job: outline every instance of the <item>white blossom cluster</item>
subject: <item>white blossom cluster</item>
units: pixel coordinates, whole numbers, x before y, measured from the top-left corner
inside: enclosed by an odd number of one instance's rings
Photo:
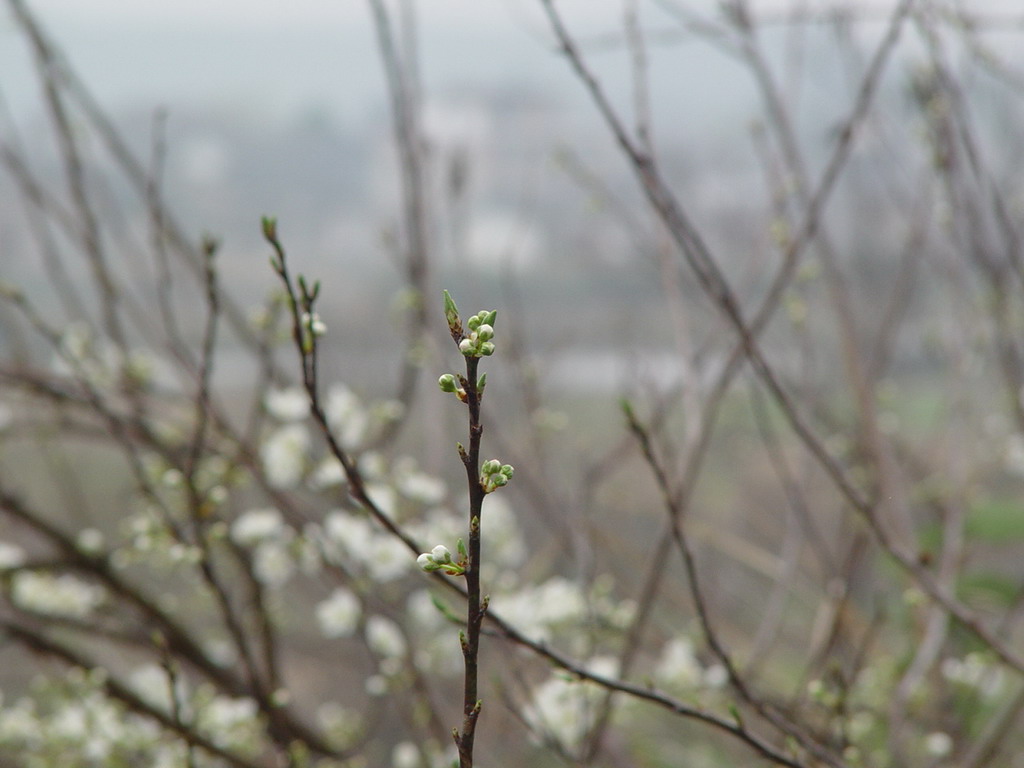
[[[172,367],[156,357],[147,349],[134,349],[126,351],[108,339],[98,336],[90,326],[83,322],[69,323],[64,329],[59,346],[52,359],[50,366],[52,371],[58,375],[83,380],[99,390],[110,390],[116,388],[120,382],[130,382],[136,389],[147,389],[157,382],[164,383],[171,380]]]
[[[944,678],[953,682],[976,689],[981,696],[987,699],[995,698],[1003,691],[1006,683],[1006,674],[1003,669],[981,653],[969,653],[962,659],[953,657],[947,658],[941,663],[941,672]]]
[[[107,695],[104,688],[108,676],[102,671],[73,670],[59,679],[38,678],[29,694],[8,703],[0,693],[0,750],[23,756],[25,766],[59,766],[63,768],[131,768],[141,765],[157,768],[178,768],[186,763],[185,746],[171,733],[165,730],[153,719],[127,711],[121,703]],[[232,699],[207,691],[182,695],[183,714],[216,744],[244,755],[256,754],[262,747],[262,729],[253,701],[245,699]],[[167,676],[158,666],[132,674],[131,683],[147,701],[153,700],[166,713],[169,700]],[[217,762],[199,752],[199,765],[212,768]]]
[[[532,690],[531,697],[524,709],[525,722],[530,727],[532,740],[540,746],[554,741],[560,749],[571,754],[578,750],[595,721],[598,704],[603,698],[603,689],[589,682],[576,679],[563,672],[555,672]],[[609,657],[595,657],[587,666],[588,672],[607,677],[615,677],[619,669],[616,660]]]
[[[385,531],[365,516],[340,510],[336,510],[327,514],[320,529],[311,526],[306,533],[318,539],[324,558],[327,562],[342,565],[347,569],[365,574],[378,583],[387,583],[398,579],[412,571],[414,564],[409,552],[403,543]]]
[[[232,523],[230,534],[234,543],[251,550],[253,575],[262,583],[269,586],[282,586],[293,576],[299,566],[308,562],[313,555],[308,552],[304,542],[292,527],[286,524],[281,513],[272,507],[246,511]]]
[[[559,630],[567,630],[572,635],[583,622],[603,624],[610,627],[622,627],[629,621],[634,609],[632,602],[610,600],[607,596],[587,590],[579,583],[560,576],[554,576],[538,584],[512,585],[509,589],[504,588],[493,597],[491,603],[495,611],[530,638],[537,641],[550,641]]]
[[[698,658],[691,640],[683,635],[669,640],[663,648],[661,657],[655,668],[653,680],[658,687],[670,690],[681,689],[689,691],[696,689],[720,689],[728,682],[728,674],[724,666],[717,663],[704,666]]]
[[[11,599],[16,605],[24,610],[45,615],[83,619],[92,614],[106,599],[106,591],[101,587],[69,574],[56,575],[46,572],[25,570],[16,572],[11,579]]]

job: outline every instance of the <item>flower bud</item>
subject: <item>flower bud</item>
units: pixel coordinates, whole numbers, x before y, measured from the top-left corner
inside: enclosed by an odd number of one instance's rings
[[[474,344],[468,337],[459,342],[459,349],[462,354],[467,355],[472,353],[474,349]]]
[[[461,327],[457,306],[447,290],[444,290],[444,304],[446,321],[451,332],[455,334]]]
[[[457,387],[456,381],[454,375],[450,373],[446,373],[439,378],[438,383],[439,386],[442,391],[452,393],[456,391]]]
[[[416,562],[418,567],[427,572],[437,571],[441,566],[434,562],[430,553],[424,553],[419,555]]]
[[[434,562],[439,564],[443,564],[451,562],[451,552],[443,545],[439,545],[434,547],[430,555]]]
[[[488,356],[492,355],[495,350],[495,345],[489,341],[485,341],[479,345],[479,354],[484,356]]]
[[[485,475],[490,475],[500,471],[501,465],[499,461],[495,459],[485,461],[481,468],[481,473]]]
[[[481,324],[476,330],[477,338],[481,341],[485,342],[490,340],[494,335],[494,331],[492,326],[485,324]]]

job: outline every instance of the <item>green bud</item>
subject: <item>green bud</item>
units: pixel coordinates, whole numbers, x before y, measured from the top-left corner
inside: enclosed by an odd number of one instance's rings
[[[277,240],[277,219],[274,217],[265,216],[261,218],[262,231],[264,236],[268,241],[273,242]]]
[[[443,392],[454,393],[457,389],[457,384],[454,375],[450,373],[446,373],[439,378],[438,385]]]
[[[485,341],[478,346],[479,354],[485,356],[489,356],[493,354],[495,350],[495,345],[489,341]]]
[[[498,460],[493,459],[485,461],[481,468],[481,473],[485,475],[490,475],[500,471],[501,465]]]
[[[489,325],[493,327],[496,319],[497,311],[493,310],[486,313],[483,319],[483,323]]]
[[[474,315],[468,319],[467,323],[467,327],[472,331],[477,330],[481,323],[481,319],[478,315]]]
[[[494,331],[492,326],[486,324],[482,324],[476,329],[477,337],[481,342],[486,342],[493,338],[494,335]]]
[[[454,301],[447,290],[443,290],[445,315],[448,326],[453,335],[461,331],[461,321],[459,317],[458,309]]]
[[[459,538],[457,541],[457,550],[459,554],[462,558],[467,558],[468,556],[467,550],[463,539]]]
[[[631,402],[627,398],[623,397],[620,401],[620,407],[627,420],[631,423],[635,421],[635,413]]]
[[[500,470],[500,474],[507,479],[511,479],[514,473],[514,469],[512,465],[506,464],[501,466]]]
[[[482,393],[486,385],[487,373],[482,373],[478,379],[477,386],[477,392]]]

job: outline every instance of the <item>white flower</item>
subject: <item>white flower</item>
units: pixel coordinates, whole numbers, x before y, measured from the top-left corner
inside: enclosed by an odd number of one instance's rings
[[[51,727],[53,733],[67,739],[80,740],[88,734],[89,729],[88,714],[81,704],[70,702],[61,708],[59,712],[54,715],[51,721]]]
[[[333,456],[328,456],[320,462],[310,475],[309,482],[310,487],[314,490],[320,490],[335,486],[343,483],[346,479],[343,466],[337,458]]]
[[[724,665],[720,664],[712,664],[704,670],[702,681],[705,687],[711,689],[722,689],[729,681],[729,676],[728,671]]]
[[[317,313],[304,312],[301,317],[301,321],[303,328],[307,329],[315,336],[321,336],[325,334],[327,330],[326,324],[321,319]]]
[[[235,698],[219,695],[211,700],[201,711],[200,724],[203,729],[212,735],[214,742],[222,746],[226,746],[237,740],[232,732],[244,727],[255,725],[255,720],[259,711],[256,701],[248,697],[240,698]]]
[[[425,505],[433,506],[441,502],[446,494],[446,487],[444,482],[419,470],[414,460],[403,458],[394,462],[393,467],[396,487],[401,494],[410,500],[419,502]]]
[[[295,386],[282,389],[270,389],[264,397],[264,405],[268,413],[277,420],[284,422],[300,421],[309,414],[309,400],[305,390],[300,387]]]
[[[379,483],[372,483],[367,485],[366,490],[371,499],[378,508],[384,513],[389,516],[394,515],[397,505],[398,500],[394,489],[390,486]]]
[[[285,425],[276,430],[265,440],[260,450],[261,457],[268,481],[273,487],[284,488],[295,485],[301,478],[310,444],[310,436],[304,425],[295,423]]]
[[[416,745],[407,741],[397,743],[392,752],[392,768],[418,768],[420,765],[420,757],[419,750]]]
[[[381,675],[374,674],[366,678],[364,685],[365,690],[369,696],[378,697],[384,695],[388,689],[388,683],[386,678]]]
[[[935,757],[943,757],[947,756],[951,753],[953,745],[953,741],[948,733],[937,731],[928,734],[924,740],[924,748],[927,753]]]
[[[394,621],[383,616],[373,615],[367,619],[365,631],[368,646],[378,655],[385,658],[396,658],[404,656],[406,652],[406,643],[400,628]]]
[[[533,732],[534,741],[539,744],[550,738],[558,742],[568,751],[577,749],[594,721],[594,706],[597,700],[598,689],[555,675],[534,689],[531,699],[524,712],[525,720]]]
[[[670,684],[686,687],[694,687],[700,684],[702,676],[702,668],[695,654],[691,641],[684,637],[676,637],[669,641],[663,649],[661,659],[655,669],[655,682],[660,685]]]
[[[163,711],[167,712],[171,710],[170,685],[166,670],[153,662],[136,668],[129,677],[129,685],[141,698],[151,705]],[[177,676],[176,681],[175,695],[179,703],[186,701],[188,693],[183,676]]]
[[[527,554],[527,549],[519,528],[515,514],[508,502],[498,494],[488,497],[484,511],[484,522],[481,533],[489,562],[505,568],[517,568],[523,564]]]
[[[409,499],[427,505],[434,505],[440,503],[445,497],[447,491],[445,483],[441,480],[421,472],[417,472],[400,478],[399,490]]]
[[[368,574],[377,582],[384,583],[392,581],[403,576],[409,572],[412,566],[409,555],[409,551],[401,541],[389,534],[381,533],[374,533],[363,553],[362,561]]]
[[[417,627],[425,629],[435,629],[443,623],[443,616],[435,604],[430,592],[424,589],[411,594],[406,601],[406,615],[410,617]]]
[[[76,545],[79,550],[84,553],[93,555],[98,554],[102,551],[104,544],[104,537],[101,531],[94,528],[86,528],[79,533],[76,539]]]
[[[369,419],[366,411],[355,394],[342,384],[335,384],[328,391],[324,408],[329,426],[338,437],[341,443],[348,448],[357,445],[362,441],[369,423]]]
[[[0,571],[16,568],[24,564],[26,560],[25,552],[17,545],[0,540]]]
[[[11,582],[11,593],[13,602],[23,609],[42,614],[80,618],[85,618],[104,601],[106,594],[102,587],[85,582],[71,575],[62,575],[58,577],[48,573],[39,573],[31,571],[22,571],[15,574]]]
[[[1005,674],[1002,668],[988,662],[982,655],[975,653],[970,653],[962,660],[951,658],[945,659],[941,666],[941,672],[947,680],[976,688],[986,698],[992,698],[998,695],[1001,691],[1005,682]]]
[[[315,714],[316,720],[322,730],[326,732],[334,744],[340,747],[355,744],[363,728],[361,712],[346,708],[336,701],[329,701],[319,706]]]
[[[573,622],[582,618],[586,611],[586,600],[579,585],[561,577],[556,576],[541,584],[533,587],[525,587],[507,595],[499,595],[494,599],[495,611],[518,629],[528,634],[532,639],[545,640],[549,638],[552,626]]]
[[[616,678],[619,674],[619,662],[614,656],[597,656],[590,659],[586,667],[588,671],[595,675],[606,678]]]
[[[352,635],[358,623],[361,612],[359,601],[352,592],[343,588],[337,588],[332,593],[330,597],[317,606],[316,612],[321,631],[328,638],[348,637]]]
[[[266,541],[258,545],[253,556],[253,573],[258,581],[269,586],[281,586],[295,573],[295,563],[288,549],[287,545],[280,542]]]
[[[324,530],[327,537],[330,541],[340,545],[345,551],[347,558],[361,561],[361,553],[368,548],[374,535],[373,527],[366,518],[353,515],[340,511],[328,513],[324,522]]]
[[[279,538],[285,529],[283,517],[278,510],[271,508],[249,510],[239,516],[233,523],[231,527],[231,538],[237,544],[244,546],[252,546],[264,540]]]

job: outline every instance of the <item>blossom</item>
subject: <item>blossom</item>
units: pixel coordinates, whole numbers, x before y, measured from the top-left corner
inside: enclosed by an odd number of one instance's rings
[[[317,619],[322,633],[329,638],[350,637],[354,632],[361,614],[361,608],[358,600],[352,592],[343,588],[336,588],[328,599],[320,603],[316,609]]]
[[[405,741],[397,744],[392,751],[392,768],[417,768],[420,764],[420,756],[419,749],[411,742]]]
[[[264,405],[268,413],[277,420],[284,422],[299,421],[309,414],[309,400],[307,394],[301,387],[294,386],[281,389],[271,389],[264,395]]]
[[[258,581],[269,586],[282,586],[294,573],[296,568],[294,560],[285,543],[272,541],[264,541],[257,546],[253,558],[253,573]]]
[[[343,466],[337,458],[332,455],[323,459],[312,472],[309,478],[309,486],[314,490],[322,490],[343,483],[346,479]]]
[[[924,748],[927,753],[935,757],[943,757],[947,756],[951,753],[953,746],[953,741],[949,734],[939,731],[928,733],[924,740]]]
[[[25,552],[17,545],[0,540],[0,571],[16,568],[24,564],[26,559]]]
[[[530,701],[524,711],[525,721],[533,732],[534,741],[541,744],[550,739],[554,739],[565,749],[571,751],[577,749],[594,722],[596,705],[600,697],[600,690],[556,674],[534,689]]]
[[[378,615],[372,615],[366,621],[365,633],[367,642],[372,651],[383,658],[396,658],[404,656],[407,648],[404,636],[399,626],[389,618]]]
[[[687,687],[694,687],[700,684],[703,671],[694,651],[693,644],[687,637],[677,637],[670,640],[663,649],[661,658],[655,669],[655,681],[660,685],[672,684]]]
[[[231,526],[231,537],[234,542],[243,546],[252,546],[262,541],[279,537],[285,529],[283,517],[278,510],[271,508],[262,508],[247,511],[238,517]]]
[[[363,439],[369,425],[369,419],[365,409],[356,395],[343,384],[335,384],[330,387],[327,393],[324,410],[328,423],[332,430],[338,437],[341,443],[347,447],[358,445]]]
[[[325,334],[327,330],[326,325],[317,313],[303,312],[301,318],[302,327],[306,329],[314,336],[321,336]]]
[[[240,742],[248,737],[250,729],[257,724],[256,718],[259,712],[257,702],[250,697],[234,698],[218,694],[200,712],[199,725],[212,736],[215,743],[225,747]]]
[[[23,609],[42,614],[80,618],[85,618],[105,600],[106,592],[102,587],[88,583],[70,575],[55,576],[49,573],[40,573],[32,571],[22,571],[15,574],[11,582],[11,593],[13,602]]]
[[[553,626],[581,619],[586,613],[586,600],[579,585],[564,578],[556,576],[537,586],[523,588],[511,594],[498,596],[493,601],[496,612],[520,630],[528,634],[532,639],[541,640],[549,639]]]
[[[276,430],[265,440],[260,450],[261,458],[269,482],[273,487],[284,488],[295,485],[301,477],[305,466],[307,452],[311,442],[309,433],[303,424],[286,424]]]

